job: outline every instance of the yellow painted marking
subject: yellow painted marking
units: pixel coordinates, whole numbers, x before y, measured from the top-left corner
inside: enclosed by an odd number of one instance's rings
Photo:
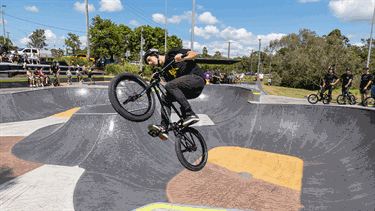
[[[253,92],[253,94],[261,95],[260,94],[260,92]]]
[[[76,108],[71,109],[67,111],[53,115],[53,117],[71,117],[79,108],[80,110],[80,107],[76,107]]]
[[[151,211],[155,209],[162,208],[170,210],[191,211],[189,210],[200,211],[223,211],[222,209],[218,210],[220,209],[205,208],[197,207],[189,207],[165,204],[154,204],[135,210],[146,211]]]
[[[303,172],[303,162],[301,159],[291,156],[274,153],[255,150],[238,147],[218,147],[210,150],[208,153],[208,162],[216,164],[238,173],[245,172],[250,174],[255,178],[295,190],[301,191],[301,187]]]

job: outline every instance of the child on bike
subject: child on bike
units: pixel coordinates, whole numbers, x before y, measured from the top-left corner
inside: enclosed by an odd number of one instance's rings
[[[339,79],[337,75],[335,74],[334,69],[333,67],[329,67],[329,71],[325,76],[323,82],[323,86],[320,95],[320,101],[323,97],[323,95],[326,90],[329,90],[328,94],[329,100],[330,102],[332,98],[333,85],[334,86],[339,80]],[[334,82],[332,81],[337,80]]]
[[[180,105],[181,112],[183,116],[183,126],[187,126],[195,123],[199,121],[198,116],[193,111],[187,99],[196,99],[201,93],[206,83],[202,69],[192,59],[198,55],[196,52],[180,48],[173,48],[165,55],[159,55],[159,51],[156,49],[149,49],[144,55],[144,60],[147,65],[165,67],[172,61],[175,60],[175,63],[168,67],[162,75],[167,83],[161,82],[167,92],[167,97],[162,96],[162,104],[166,107],[169,117],[171,114],[171,110],[170,106],[167,106],[167,99],[171,102],[177,101]],[[160,125],[152,124],[154,125],[149,125],[148,129],[156,131],[159,133],[159,138],[163,140],[168,140],[168,129],[169,121],[163,109],[161,109],[162,119]],[[181,58],[182,55],[187,53],[188,57]]]
[[[346,68],[346,73],[345,73],[341,75],[342,83],[342,93],[344,94],[348,94],[349,92],[349,90],[352,84],[353,76],[351,73],[351,68],[349,67]]]

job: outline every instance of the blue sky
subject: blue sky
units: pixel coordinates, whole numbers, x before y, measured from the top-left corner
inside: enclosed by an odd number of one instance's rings
[[[375,0],[265,0],[261,1],[241,0],[226,1],[220,0],[213,1],[195,0],[195,22],[194,51],[201,53],[203,46],[207,47],[209,54],[213,54],[218,51],[227,56],[228,51],[228,42],[231,41],[231,59],[235,56],[249,55],[252,50],[258,50],[258,38],[262,40],[262,48],[268,45],[270,40],[279,39],[283,36],[292,33],[298,33],[299,29],[304,28],[314,31],[320,36],[326,35],[334,29],[340,29],[343,35],[347,36],[352,44],[361,46],[360,38],[370,38],[371,24]],[[27,36],[37,29],[45,29],[49,48],[63,48],[64,40],[69,32],[77,34],[83,42],[82,47],[86,47],[86,23],[84,9],[84,0],[0,0],[0,5],[6,5],[4,9],[5,29],[14,44],[20,47],[25,47],[27,43]],[[89,0],[89,18],[91,24],[91,19],[98,14],[102,18],[109,19],[118,24],[122,23],[132,28],[142,25],[158,26],[164,28],[166,0]],[[190,48],[191,34],[191,13],[193,4],[193,0],[168,0],[168,35],[176,35],[182,39],[186,48]]]

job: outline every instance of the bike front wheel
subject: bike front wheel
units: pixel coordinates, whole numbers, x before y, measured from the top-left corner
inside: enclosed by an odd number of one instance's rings
[[[356,103],[356,97],[353,95],[351,95],[350,97],[351,101],[350,99],[350,105],[356,105],[357,101]]]
[[[148,119],[152,116],[155,109],[155,100],[150,88],[146,93],[147,84],[139,77],[133,74],[127,73],[121,73],[116,76],[112,79],[108,88],[108,93],[110,102],[115,110],[119,114],[126,119],[131,121],[138,122],[144,121]]]
[[[367,97],[364,101],[364,105],[367,107],[371,107],[374,108],[375,106],[375,99],[371,97]]]
[[[337,99],[337,103],[340,105],[345,105],[348,100],[347,96],[343,94],[342,94],[338,96]]]
[[[316,104],[317,103],[319,98],[318,95],[314,94],[312,94],[308,96],[308,102],[312,104]]]
[[[181,136],[178,138],[175,144],[175,148],[177,156],[181,164],[187,169],[191,171],[199,171],[204,168],[207,162],[208,156],[207,148],[206,143],[202,135],[196,129],[189,127],[185,127],[180,133]]]

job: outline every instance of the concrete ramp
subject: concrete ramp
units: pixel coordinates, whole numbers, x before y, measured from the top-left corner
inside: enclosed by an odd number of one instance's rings
[[[196,114],[206,114],[213,124],[194,127],[200,131],[206,140],[211,159],[209,153],[208,166],[197,180],[210,173],[225,172],[229,174],[240,174],[238,181],[245,183],[251,180],[260,184],[265,181],[266,176],[271,177],[278,172],[280,177],[286,176],[276,168],[286,168],[279,163],[285,155],[296,160],[302,160],[300,180],[293,193],[300,193],[297,198],[302,207],[289,210],[375,210],[375,138],[374,134],[375,124],[375,113],[372,109],[316,105],[302,105],[252,104],[248,102],[251,91],[239,87],[207,85],[200,97],[190,101]],[[150,137],[147,133],[147,124],[160,122],[159,104],[153,116],[147,121],[138,123],[130,122],[115,113],[110,104],[102,105],[86,105],[76,112],[60,129],[45,137],[35,139],[32,134],[12,148],[13,154],[25,160],[54,165],[77,166],[85,170],[75,186],[73,202],[75,210],[135,210],[156,202],[193,205],[199,200],[202,206],[232,209],[245,209],[247,201],[233,206],[230,202],[246,196],[239,193],[248,191],[245,186],[239,186],[235,196],[231,196],[232,190],[223,189],[222,194],[215,196],[206,194],[195,201],[188,201],[203,191],[209,191],[205,184],[214,184],[211,189],[218,188],[221,184],[208,180],[203,183],[195,183],[191,179],[198,173],[188,172],[179,162],[175,152],[174,137],[164,141]],[[186,193],[194,193],[182,203],[169,201],[183,196],[168,191],[172,181],[177,181],[182,185],[179,191],[187,190],[186,181],[194,186]],[[258,172],[237,172],[236,168],[248,169],[254,165],[259,165],[267,159],[273,161],[274,168],[256,177]],[[225,154],[225,149],[220,156],[214,152],[223,147],[237,147],[242,150],[254,150],[261,152],[258,157],[239,154]],[[231,200],[224,204],[214,199]],[[106,102],[98,97],[93,102]],[[235,161],[228,161],[233,156],[237,156]],[[175,178],[186,178],[181,181]],[[223,156],[227,160],[219,160]],[[215,189],[218,194],[221,189]],[[279,189],[286,188],[279,185]]]

